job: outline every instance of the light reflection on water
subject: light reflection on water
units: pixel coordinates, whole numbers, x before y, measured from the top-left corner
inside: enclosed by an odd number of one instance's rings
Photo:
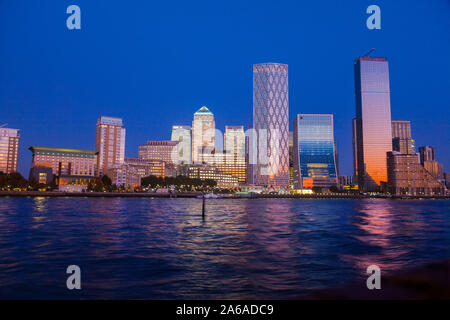
[[[136,298],[140,299],[171,298],[264,298],[269,299],[302,297],[314,289],[338,286],[365,277],[365,270],[369,264],[378,264],[385,273],[449,257],[450,237],[450,212],[447,200],[413,201],[396,201],[380,199],[351,200],[299,199],[207,200],[207,212],[205,221],[201,215],[201,200],[193,199],[60,198],[1,198],[0,203],[0,298]],[[79,293],[65,289],[66,266],[77,263],[82,269],[82,289]]]

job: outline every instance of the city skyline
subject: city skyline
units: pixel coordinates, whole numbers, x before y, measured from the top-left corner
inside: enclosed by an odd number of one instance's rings
[[[383,58],[367,56],[361,56],[355,59],[355,76],[356,118],[352,118],[353,144],[354,153],[353,164],[353,168],[354,176],[358,176],[358,161],[364,161],[358,158],[358,147],[362,150],[363,146],[358,145],[358,136],[363,136],[362,132],[358,133],[358,117],[365,113],[367,119],[372,119],[368,115],[367,111],[364,111],[364,104],[366,109],[371,106],[383,109],[383,104],[387,104],[387,111],[386,124],[382,130],[386,135],[386,153],[393,150],[404,151],[401,153],[414,154],[415,147],[414,140],[411,136],[411,121],[407,120],[391,120],[389,78],[389,73],[387,65],[387,58]],[[215,165],[218,160],[214,154],[222,148],[223,152],[226,150],[226,133],[229,128],[240,128],[244,131],[244,126],[225,126],[225,132],[221,132],[215,125],[215,119],[214,114],[205,106],[203,106],[194,113],[194,119],[192,123],[192,127],[185,125],[171,125],[172,131],[168,133],[170,139],[156,141],[154,140],[148,140],[147,144],[156,143],[166,143],[178,142],[178,136],[174,135],[175,131],[181,129],[185,131],[189,127],[189,135],[192,136],[191,142],[192,147],[189,153],[193,154],[194,144],[206,149],[206,158],[202,160]],[[102,162],[106,163],[111,162],[110,165],[119,164],[123,164],[125,157],[131,157],[125,153],[125,144],[126,146],[125,133],[126,130],[122,118],[102,115],[97,118],[95,148],[97,156],[96,173],[97,176],[102,176]],[[253,65],[254,71],[254,95],[259,91],[267,93],[260,96],[270,96],[270,100],[277,96],[273,103],[275,109],[269,112],[271,107],[265,111],[256,111],[262,114],[274,114],[275,111],[278,116],[284,107],[277,102],[285,100],[284,98],[278,99],[281,95],[282,91],[278,92],[276,91],[286,85],[286,108],[289,119],[289,93],[287,77],[287,65],[275,63],[264,63]],[[333,144],[334,172],[339,173],[338,151],[334,135],[333,114],[330,114],[331,118],[331,123]],[[387,174],[386,161],[383,161],[381,168],[385,173],[385,179],[379,177],[377,183],[370,187],[364,186],[360,186],[361,190],[367,191],[376,190],[381,187],[380,182],[387,182]],[[312,115],[296,114],[294,120],[293,130],[289,130],[285,138],[277,137],[282,144],[284,140],[289,140],[289,135],[295,134],[296,127],[299,123],[299,116],[302,120],[304,116],[310,116]],[[298,175],[298,169],[299,163],[294,163],[294,170],[291,179],[297,187],[304,184],[301,175]],[[435,161],[431,164],[437,168],[428,168],[428,171],[435,172],[437,178],[439,169],[442,176],[444,178],[443,164]],[[246,183],[262,184],[270,186],[280,186],[273,182],[261,181],[256,181],[254,177]],[[376,118],[370,121],[371,130],[375,130],[374,124],[380,125],[380,114],[384,114],[376,111]],[[365,63],[376,63],[385,62],[386,66],[381,68],[377,65],[365,66],[361,67],[361,60]],[[3,131],[17,131],[17,137],[15,141],[15,151],[17,154],[17,143],[20,129],[3,128]],[[101,154],[109,153],[114,155],[112,160],[102,160]],[[275,80],[279,78],[278,72],[286,72],[286,80]],[[267,124],[271,123],[278,127],[277,120],[268,118]],[[373,134],[377,141],[381,138],[377,129]],[[372,98],[373,93],[387,96],[380,98]],[[194,128],[201,131],[194,140]],[[247,175],[252,175],[251,165],[244,174]],[[172,159],[175,163],[179,163],[178,152],[175,152],[176,159]],[[427,145],[419,148],[432,148],[433,154],[435,158],[434,147]],[[383,159],[387,160],[387,155],[384,151],[377,154],[383,154]],[[268,74],[265,76],[257,76],[260,71]],[[141,157],[141,149],[144,145],[139,144],[139,157]],[[103,152],[103,145],[114,148],[109,151],[107,147]],[[271,143],[268,139],[268,151],[271,147]],[[219,138],[219,142],[215,141],[220,134],[224,135]],[[245,137],[242,141],[244,145],[249,143],[249,141],[245,142]],[[194,165],[194,154],[190,162]],[[196,121],[202,122],[200,126],[195,124]],[[253,106],[255,120],[255,99]],[[273,180],[273,172],[268,175]],[[325,114],[317,114],[317,116],[328,116]],[[207,122],[206,128],[204,128],[203,122]],[[386,89],[380,91],[380,86]],[[33,166],[33,160],[30,166],[30,170]],[[205,134],[208,141],[204,141]],[[209,155],[210,148],[213,154]],[[269,163],[274,160],[269,158]],[[371,70],[368,74],[365,70]],[[255,123],[248,128],[251,129],[254,125]],[[105,143],[105,137],[109,137]],[[107,141],[113,140],[112,144]],[[224,144],[220,147],[218,143]],[[419,155],[422,157],[422,150]],[[275,76],[271,74],[275,71]],[[297,140],[301,140],[297,135]],[[369,156],[370,160],[374,156]],[[295,155],[289,155],[290,158]],[[258,85],[258,77],[260,80]],[[370,99],[366,96],[370,95]],[[300,152],[297,148],[296,152]],[[360,120],[361,123],[365,122]]]
[[[378,3],[384,13],[382,30],[368,30],[365,25],[367,4],[355,1],[343,4],[329,3],[325,5],[284,1],[271,8],[272,14],[273,23],[263,25],[261,18],[269,14],[263,2],[257,9],[246,3],[235,4],[240,10],[224,13],[217,4],[180,4],[182,9],[174,12],[173,7],[162,3],[154,7],[145,3],[139,8],[120,6],[118,2],[103,2],[80,2],[85,20],[81,31],[68,31],[65,25],[65,9],[48,3],[29,3],[26,11],[16,2],[3,2],[1,11],[5,44],[0,52],[1,82],[0,106],[5,111],[0,122],[21,130],[19,171],[26,176],[31,160],[31,154],[25,150],[31,145],[64,146],[80,149],[93,149],[92,141],[95,134],[92,125],[100,114],[122,117],[128,126],[126,156],[137,156],[135,146],[150,138],[157,140],[171,139],[168,133],[172,124],[187,124],[192,110],[205,104],[214,110],[217,127],[222,128],[226,125],[243,125],[247,128],[252,121],[251,64],[271,61],[289,64],[290,74],[290,127],[295,115],[301,113],[333,113],[334,117],[341,174],[352,174],[351,119],[354,115],[353,60],[375,46],[374,55],[388,55],[390,64],[392,119],[411,120],[416,146],[431,144],[435,147],[438,159],[446,167],[450,167],[450,146],[440,137],[449,135],[449,114],[446,107],[450,104],[449,81],[446,76],[450,71],[450,44],[446,41],[434,41],[434,34],[450,29],[447,14],[450,7],[447,1],[434,0],[424,7],[404,1]],[[408,16],[421,16],[423,23],[414,32],[410,32]],[[104,29],[117,11],[122,13],[123,23]],[[21,21],[32,21],[36,15],[46,17],[36,21],[36,28],[25,28]],[[159,19],[146,19],[145,12],[156,11]],[[30,59],[29,54],[37,45],[43,49]],[[336,27],[331,29],[324,21],[329,21]]]

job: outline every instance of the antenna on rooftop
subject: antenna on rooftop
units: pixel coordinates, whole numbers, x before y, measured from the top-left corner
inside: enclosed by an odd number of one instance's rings
[[[369,56],[375,49],[376,48],[372,48],[363,56]]]

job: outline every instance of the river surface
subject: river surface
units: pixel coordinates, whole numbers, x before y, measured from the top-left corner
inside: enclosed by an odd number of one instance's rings
[[[0,299],[267,299],[292,299],[306,297],[314,290],[339,286],[353,282],[365,283],[367,266],[374,264],[381,268],[382,275],[450,257],[450,200],[327,199],[206,199],[206,218],[202,219],[201,199],[99,198],[24,198],[0,197]],[[66,286],[66,270],[69,265],[78,265],[81,269],[81,290],[68,290]]]

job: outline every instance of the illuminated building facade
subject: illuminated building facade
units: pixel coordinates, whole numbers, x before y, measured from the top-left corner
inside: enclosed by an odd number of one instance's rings
[[[139,145],[138,156],[140,159],[148,161],[153,160],[163,161],[168,164],[174,165],[178,164],[179,160],[178,146],[179,142],[177,141],[164,140],[162,141],[148,141],[146,145]]]
[[[33,166],[30,168],[29,179],[29,180],[39,184],[44,184],[48,185],[54,181],[54,176],[53,171],[51,167]]]
[[[136,171],[134,167],[125,163],[121,164],[114,165],[106,169],[105,173],[111,180],[114,185],[118,186],[122,186],[127,189],[129,188],[132,189],[141,186],[141,178],[140,174]]]
[[[215,148],[215,122],[213,113],[205,106],[202,106],[198,111],[194,113],[194,116],[192,124],[192,163],[204,163],[204,154],[210,154]]]
[[[208,165],[193,164],[189,168],[189,178],[194,178],[204,180],[208,179],[213,180],[217,182],[217,188],[226,189],[235,189],[239,187],[239,183],[238,178],[229,174],[220,171],[217,167]]]
[[[432,175],[437,179],[439,180],[441,184],[445,185],[445,181],[443,165],[440,163],[436,161],[436,157],[434,148],[431,146],[424,146],[419,148],[420,157],[420,161],[423,167]]]
[[[288,65],[276,63],[253,64],[253,127],[257,136],[257,143],[250,141],[251,146],[256,145],[257,151],[257,163],[252,166],[253,183],[259,185],[270,186],[289,189],[289,105],[288,82]]]
[[[146,160],[138,158],[125,158],[125,163],[131,168],[139,175],[143,178],[148,176],[167,177],[173,177],[177,175],[177,168],[175,165],[159,160]]]
[[[338,187],[338,178],[336,166],[336,155],[334,138],[333,115],[329,114],[299,114],[294,118],[293,145],[293,153],[294,175],[293,179],[294,189],[300,189],[317,187],[322,188],[329,188],[333,186]]]
[[[114,165],[123,163],[125,154],[125,135],[126,131],[123,125],[122,119],[120,118],[102,116],[97,120],[95,150],[98,153],[96,175],[98,176],[102,176],[107,168]]]
[[[18,129],[4,128],[0,128],[0,171],[7,174],[17,172],[18,157],[19,147],[19,141],[20,137]]]
[[[291,130],[289,133],[289,188],[290,190],[294,189],[294,179],[293,181],[294,174],[293,155],[293,133]]]
[[[192,162],[191,155],[191,149],[192,145],[191,140],[191,127],[183,125],[177,125],[172,127],[172,131],[171,138],[172,141],[178,141],[178,158],[179,164],[189,164]]]
[[[243,126],[225,126],[224,143],[224,155],[225,153],[224,162],[225,168],[220,169],[227,173],[239,178],[238,179],[240,183],[245,183],[246,179],[246,172],[245,149],[245,134]]]
[[[387,184],[388,192],[394,195],[401,196],[441,195],[444,195],[445,191],[444,186],[420,164],[418,154],[403,154],[397,151],[387,152],[387,157],[388,179]]]
[[[414,141],[411,136],[411,126],[410,121],[398,120],[394,120],[390,123],[392,123],[392,146],[393,150],[405,154],[415,154],[415,146]]]
[[[426,161],[435,161],[436,159],[435,155],[435,151],[433,147],[431,146],[423,146],[419,148],[420,158],[420,160],[422,164]]]
[[[37,147],[33,146],[28,149],[32,152],[32,159],[31,168],[36,167],[42,167],[51,168],[54,175],[60,176],[64,175],[75,176],[94,176],[95,172],[96,158],[96,152],[92,151],[72,149],[51,148],[43,147]]]
[[[359,188],[363,191],[379,191],[382,184],[387,182],[387,152],[392,151],[392,130],[390,100],[389,68],[387,59],[363,56],[356,59],[354,63],[356,115],[353,125],[354,128],[353,133],[355,163],[358,179]]]

